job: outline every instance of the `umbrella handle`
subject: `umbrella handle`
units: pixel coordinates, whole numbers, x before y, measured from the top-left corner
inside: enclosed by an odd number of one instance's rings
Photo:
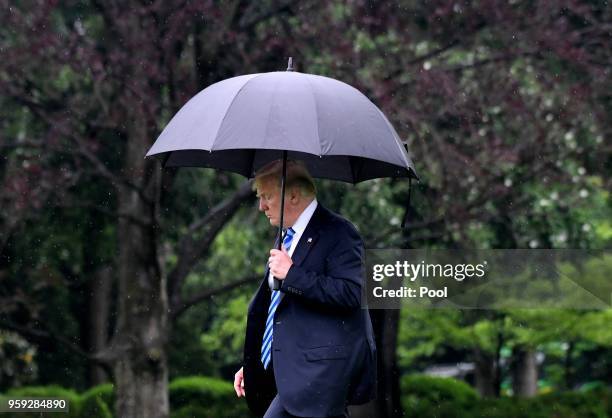
[[[286,168],[287,162],[287,152],[285,149],[283,152],[283,161],[281,183],[281,195],[280,216],[279,229],[278,234],[279,238],[277,244],[277,249],[281,251],[283,239],[284,238],[282,233],[284,220],[284,213],[285,191]],[[281,286],[281,281],[273,277],[273,290],[279,290]]]

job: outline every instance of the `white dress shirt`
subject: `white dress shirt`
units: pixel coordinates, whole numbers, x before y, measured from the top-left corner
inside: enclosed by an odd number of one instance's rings
[[[300,239],[315,211],[318,204],[316,198],[302,211],[295,223],[291,227],[295,232],[292,241],[291,246],[288,252],[290,258],[298,244]],[[268,283],[271,289],[273,289],[273,277],[271,272],[269,272],[268,277]]]

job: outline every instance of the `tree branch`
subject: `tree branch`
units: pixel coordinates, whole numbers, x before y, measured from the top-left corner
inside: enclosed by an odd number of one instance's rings
[[[240,20],[238,25],[239,29],[245,31],[251,28],[261,22],[280,13],[289,8],[292,4],[297,3],[295,0],[289,0],[287,1],[273,1],[272,4],[273,4],[270,8],[253,14],[247,18],[243,17]],[[256,2],[255,2],[251,4],[261,4]]]
[[[172,310],[171,313],[172,319],[175,320],[189,308],[199,303],[218,295],[229,291],[244,285],[261,279],[261,276],[251,276],[244,278],[213,289],[207,289],[195,294],[180,304],[177,308]]]
[[[94,354],[90,354],[81,349],[79,346],[73,343],[66,338],[61,336],[57,333],[52,333],[39,329],[33,329],[20,325],[8,320],[2,319],[0,322],[0,327],[18,334],[30,342],[36,345],[40,345],[45,343],[58,344],[68,349],[78,356],[101,366],[112,375],[112,370],[110,370],[108,363],[99,358]]]
[[[416,57],[406,63],[406,65],[413,65],[418,64],[429,59],[439,55],[448,50],[460,44],[460,42],[457,38],[447,44],[437,49],[425,54],[421,56]]]
[[[118,218],[124,218],[135,224],[136,224],[144,228],[149,228],[152,224],[136,217],[130,214],[117,211],[110,210],[103,207],[93,202],[85,201],[76,202],[72,201],[59,201],[52,205],[59,208],[80,208],[91,209],[101,214],[108,216],[113,219]]]
[[[454,67],[443,68],[443,71],[452,72],[460,72],[469,69],[485,66],[489,64],[507,61],[513,60],[520,57],[538,57],[540,53],[531,51],[527,51],[522,53],[512,54],[507,54],[499,56],[481,60],[470,64],[453,66]]]
[[[74,134],[73,129],[68,129],[58,122],[58,120],[53,120],[49,114],[47,114],[45,105],[26,98],[27,96],[22,95],[12,91],[10,94],[15,101],[25,106],[48,124],[63,134],[66,138],[70,138],[77,146],[77,152],[92,164],[98,174],[109,181],[116,187],[119,185],[124,185],[138,192],[140,197],[149,204],[153,203],[144,194],[142,189],[130,181],[126,178],[115,175],[88,147],[83,139]],[[30,141],[25,144],[31,146],[35,146],[36,142]]]
[[[173,309],[181,305],[181,288],[186,277],[191,270],[208,250],[215,237],[226,223],[231,219],[242,203],[253,195],[251,188],[251,182],[249,181],[243,184],[238,191],[207,212],[205,216],[193,222],[185,235],[180,241],[178,245],[178,260],[177,264],[168,277],[170,305]],[[199,240],[194,240],[194,233],[204,230],[202,236]]]

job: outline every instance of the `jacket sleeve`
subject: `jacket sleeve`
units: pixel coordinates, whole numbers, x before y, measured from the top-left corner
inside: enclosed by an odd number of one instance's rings
[[[324,261],[325,265],[324,274],[307,270],[300,266],[292,265],[283,281],[281,289],[282,292],[323,304],[337,307],[350,308],[360,308],[364,269],[364,247],[360,235],[351,227],[345,226],[336,235],[337,241]]]

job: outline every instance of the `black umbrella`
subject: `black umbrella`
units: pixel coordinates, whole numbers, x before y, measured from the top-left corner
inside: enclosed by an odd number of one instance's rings
[[[286,71],[252,74],[230,78],[209,86],[187,102],[171,120],[148,152],[146,156],[162,156],[164,167],[207,167],[232,171],[250,178],[254,176],[257,170],[272,161],[283,159],[279,237],[282,233],[284,205],[286,166],[287,159],[303,161],[312,176],[356,183],[374,178],[389,177],[418,178],[411,160],[397,133],[383,113],[364,95],[352,86],[331,78],[293,71],[291,57]],[[275,279],[275,287],[281,286]],[[282,240],[278,239],[279,251]]]

